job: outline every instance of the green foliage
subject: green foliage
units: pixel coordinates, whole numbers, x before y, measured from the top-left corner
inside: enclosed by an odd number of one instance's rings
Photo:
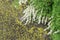
[[[41,9],[43,11],[42,14],[44,16],[46,16],[51,17],[52,13],[52,4],[53,4],[52,0],[33,0],[32,5],[33,3],[33,6],[37,9],[35,10],[39,10],[37,15],[39,16],[41,13]]]
[[[12,6],[16,7],[17,9],[19,6],[19,0],[15,0],[12,2]]]
[[[53,20],[54,23],[52,27],[54,27],[54,30],[60,30],[60,10],[59,12],[60,8],[59,9],[60,5],[60,0],[54,0],[53,9],[52,14],[53,12],[54,18],[53,17],[54,21]],[[58,34],[54,34],[52,38],[54,39],[52,40],[60,40],[60,33],[56,33]]]

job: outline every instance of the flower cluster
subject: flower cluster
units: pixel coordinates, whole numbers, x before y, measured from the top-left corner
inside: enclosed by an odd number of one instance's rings
[[[23,11],[24,15],[21,19],[22,22],[26,20],[26,23],[24,24],[30,23],[32,18],[33,20],[34,22],[35,20],[35,16],[36,18],[37,11],[35,11],[35,8],[33,6],[29,5],[30,6],[26,6],[28,7]],[[32,17],[32,16],[33,16],[34,17]]]
[[[27,4],[25,3],[29,0],[19,0],[19,4],[21,5],[22,3]]]
[[[42,15],[45,14],[45,13],[43,13],[44,12],[44,7],[40,8],[39,9],[37,8],[37,10],[36,10],[36,7],[35,7],[36,5],[33,5],[34,2],[29,5],[27,5],[27,8],[23,11],[24,14],[23,17],[20,19],[23,22],[25,21],[25,25],[29,24],[30,23],[34,21],[36,21],[37,18],[37,24],[43,24],[43,25],[47,25],[47,28],[44,29],[44,31],[50,30],[47,35],[54,34],[60,32],[58,29],[57,31],[53,32],[53,29],[50,28],[52,27],[53,24],[52,23],[53,20],[52,20],[53,19],[53,15],[50,16],[49,18],[48,15],[47,15],[49,12],[48,13],[46,12],[46,15]],[[39,16],[37,15],[39,11]],[[37,7],[41,7],[39,5]],[[46,9],[45,11],[47,11]],[[48,9],[48,10],[50,10]],[[26,2],[26,1],[25,1]],[[23,3],[23,2],[22,3]],[[47,9],[47,8],[46,8]]]

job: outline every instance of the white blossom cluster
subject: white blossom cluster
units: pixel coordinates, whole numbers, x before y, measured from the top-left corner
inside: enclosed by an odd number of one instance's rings
[[[29,0],[19,0],[19,5],[23,4],[21,3],[27,4],[25,3]]]
[[[23,11],[24,15],[21,19],[22,22],[26,20],[26,23],[24,24],[30,23],[32,18],[33,20],[34,22],[35,20],[35,16],[36,18],[37,11],[35,11],[35,8],[33,6],[29,5],[30,6],[26,6],[28,7]],[[31,18],[32,15],[34,17]]]
[[[23,18],[22,16],[20,20],[23,22],[25,21],[25,25],[30,23],[31,22],[32,22],[36,20],[37,12],[39,11],[40,13],[38,17],[37,16],[38,21],[37,22],[38,24],[42,23],[42,24],[46,25],[47,21],[48,23],[47,25],[49,26],[43,30],[46,31],[50,29],[51,30],[46,34],[49,35],[53,33],[53,34],[60,32],[60,30],[58,30],[54,32],[52,31],[54,30],[49,28],[51,28],[52,24],[51,24],[53,20],[50,19],[53,19],[53,17],[52,15],[49,19],[46,15],[46,17],[41,15],[43,14],[43,8],[39,10],[42,10],[41,11],[37,10],[34,9],[36,8],[32,5],[28,5],[27,7],[23,12],[24,16],[23,14]],[[20,6],[22,2],[23,3],[24,3],[25,5],[27,0],[22,1],[24,0],[20,0]],[[51,21],[48,22],[48,20],[51,20]],[[31,20],[32,20],[33,21],[31,21]]]
[[[49,35],[53,34],[53,35],[60,32],[60,30],[58,30],[54,32],[52,31],[55,29],[51,29],[51,28],[53,24],[51,24],[53,20],[52,19],[49,23],[48,21],[48,27],[43,30],[46,31],[50,29],[50,31],[46,34]],[[50,19],[54,18],[53,17],[53,16],[49,18]]]

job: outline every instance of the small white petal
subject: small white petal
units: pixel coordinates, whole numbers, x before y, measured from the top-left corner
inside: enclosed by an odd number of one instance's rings
[[[44,18],[46,17],[43,17],[42,20],[42,25],[44,22]]]
[[[47,35],[53,34],[52,33],[53,30],[49,30],[51,31],[50,32],[49,31]]]
[[[45,24],[47,23],[47,17],[46,17],[44,25]]]
[[[35,21],[36,15],[38,11],[37,9],[35,13],[35,8],[32,15],[33,15],[33,21]]]
[[[60,30],[55,31],[53,34],[57,34],[56,33],[60,32]]]
[[[27,16],[23,16],[21,19],[22,23],[27,17]]]
[[[52,20],[50,22],[49,21],[47,25],[49,26],[51,24]]]
[[[46,28],[45,27],[44,31],[48,30],[51,26],[50,26]]]
[[[41,22],[41,19],[42,15],[40,15],[38,19],[38,24],[42,23]]]
[[[49,19],[49,20],[53,18],[53,17],[52,15]]]

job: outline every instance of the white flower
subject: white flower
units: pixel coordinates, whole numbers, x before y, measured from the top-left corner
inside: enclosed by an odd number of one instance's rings
[[[22,3],[27,4],[25,3],[29,0],[19,0],[19,4],[21,5]]]
[[[31,19],[31,14],[33,17],[32,16],[33,20],[35,20],[36,14],[38,12],[35,12],[35,8],[32,6],[31,5],[27,6],[27,7],[24,11],[23,10],[24,16],[21,18],[22,22],[26,20],[26,23],[24,24],[30,23]]]

